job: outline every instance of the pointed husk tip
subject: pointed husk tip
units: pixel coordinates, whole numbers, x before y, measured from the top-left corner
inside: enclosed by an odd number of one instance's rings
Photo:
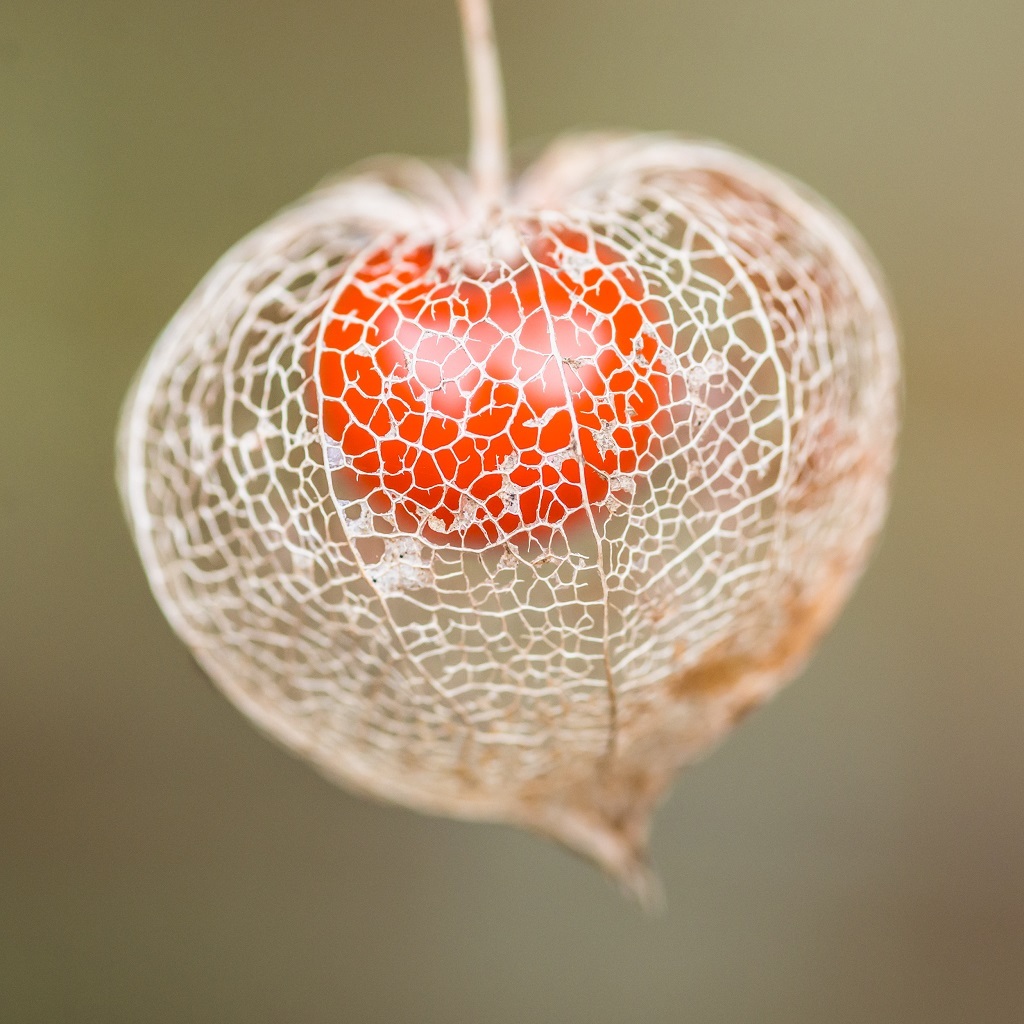
[[[644,808],[616,821],[609,820],[596,813],[556,804],[552,806],[531,808],[520,824],[532,831],[554,841],[572,853],[595,865],[614,882],[647,913],[655,914],[664,911],[665,901],[663,887],[649,860],[648,847],[651,810]]]

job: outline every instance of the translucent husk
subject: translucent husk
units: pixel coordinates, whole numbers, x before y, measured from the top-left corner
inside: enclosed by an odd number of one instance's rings
[[[843,605],[884,517],[896,434],[898,366],[895,330],[874,264],[852,229],[818,198],[781,175],[718,145],[666,136],[580,136],[557,141],[519,181],[508,182],[500,80],[486,2],[462,0],[472,112],[470,173],[405,159],[365,165],[306,198],[242,240],[212,270],[160,337],[126,403],[119,439],[119,479],[127,514],[154,593],[172,624],[223,691],[266,732],[350,789],[433,813],[514,823],[554,839],[597,864],[649,906],[659,899],[646,854],[651,815],[673,778],[795,673]],[[569,419],[563,448],[538,429],[535,446],[492,468],[502,484],[489,509],[475,486],[452,473],[436,509],[419,508],[392,476],[367,486],[401,428],[381,432],[366,453],[351,442],[370,364],[381,376],[381,414],[439,392],[461,437],[482,439],[470,408],[460,419],[449,412],[485,370],[511,384],[507,431],[528,429],[536,380],[565,397],[548,406]],[[510,317],[506,309],[426,335],[422,308],[441,309],[461,279],[486,298],[529,279],[555,279],[570,300]],[[374,254],[388,248],[430,253],[414,282],[421,307],[402,298],[408,279],[367,276]],[[488,359],[503,346],[535,346],[546,337],[551,345],[533,382]],[[414,348],[385,367],[381,354],[399,338],[424,335],[441,362]],[[585,498],[559,518],[556,509],[582,478]],[[404,438],[410,458],[432,453],[427,441]],[[356,291],[371,317],[341,301]],[[638,413],[653,394],[661,402],[656,414]],[[324,388],[331,360],[341,387]]]

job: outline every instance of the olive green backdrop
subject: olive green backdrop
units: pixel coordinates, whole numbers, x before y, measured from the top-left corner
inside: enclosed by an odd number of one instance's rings
[[[6,0],[0,15],[0,1017],[12,1022],[288,1022],[578,1022],[1007,1023],[1024,1007],[1024,538],[1022,267],[1024,232],[1024,9],[1018,0],[866,0],[856,3],[633,0],[497,0],[513,137],[527,143],[572,127],[634,126],[718,137],[802,178],[832,200],[864,233],[886,269],[905,331],[906,420],[891,522],[867,578],[804,677],[681,780],[655,828],[654,854],[669,893],[668,913],[648,921],[596,873],[548,844],[500,827],[462,825],[363,802],[336,789],[258,735],[205,681],[154,607],[122,521],[112,482],[112,437],[121,396],[156,334],[207,268],[237,238],[329,173],[379,151],[458,155],[466,138],[455,5],[447,0],[304,0],[246,3]]]

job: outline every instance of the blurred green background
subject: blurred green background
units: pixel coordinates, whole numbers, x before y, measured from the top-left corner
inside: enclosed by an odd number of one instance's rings
[[[1005,1022],[1021,1019],[1024,997],[1024,645],[1022,241],[1024,237],[1024,9],[1018,0],[864,0],[861,4],[554,0],[496,0],[514,139],[539,140],[571,127],[632,126],[718,137],[796,175],[830,198],[863,232],[886,269],[905,331],[906,419],[891,522],[866,580],[804,677],[683,778],[659,817],[653,848],[670,900],[667,914],[647,921],[596,873],[545,843],[500,827],[462,825],[367,803],[342,793],[262,738],[206,683],[155,608],[121,518],[112,482],[113,433],[121,395],[159,330],[214,260],[236,239],[331,172],[378,151],[455,155],[466,145],[463,82],[455,9],[450,0],[250,3],[7,0],[0,11],[0,1021],[20,1022],[684,1022]]]

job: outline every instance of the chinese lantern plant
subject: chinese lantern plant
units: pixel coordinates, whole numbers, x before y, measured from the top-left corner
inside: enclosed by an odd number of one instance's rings
[[[560,140],[519,180],[509,181],[499,76],[486,0],[461,0],[473,124],[469,172],[405,159],[369,164],[301,201],[240,242],[215,267],[160,337],[127,402],[120,435],[120,481],[126,509],[152,588],[169,619],[217,684],[264,730],[348,787],[426,811],[519,823],[585,854],[642,897],[651,893],[645,850],[651,812],[677,772],[799,669],[858,577],[885,512],[896,430],[898,365],[895,332],[873,263],[851,228],[807,190],[725,147],[666,136],[584,136]]]

